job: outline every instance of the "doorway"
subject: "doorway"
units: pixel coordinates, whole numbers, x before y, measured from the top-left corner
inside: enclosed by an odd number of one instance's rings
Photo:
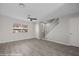
[[[74,18],[70,20],[70,43],[72,46],[76,46],[79,47],[79,18]]]

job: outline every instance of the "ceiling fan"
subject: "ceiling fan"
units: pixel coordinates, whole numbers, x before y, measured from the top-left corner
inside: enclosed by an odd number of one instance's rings
[[[36,18],[34,18],[29,15],[28,14],[27,20],[31,21],[36,20],[38,19]]]

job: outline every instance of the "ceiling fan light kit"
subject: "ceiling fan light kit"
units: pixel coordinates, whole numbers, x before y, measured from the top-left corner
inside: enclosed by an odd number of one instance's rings
[[[34,21],[32,20],[37,20],[37,18],[34,18],[29,16],[28,15],[27,20]]]

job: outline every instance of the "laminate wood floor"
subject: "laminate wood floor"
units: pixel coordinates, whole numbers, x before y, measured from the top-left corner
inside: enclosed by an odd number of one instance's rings
[[[39,39],[41,40],[37,39],[33,38],[35,39],[28,39],[17,41],[6,43],[0,44],[0,55],[3,56],[79,56],[79,48],[77,47],[68,46],[60,44],[57,43],[44,40]]]

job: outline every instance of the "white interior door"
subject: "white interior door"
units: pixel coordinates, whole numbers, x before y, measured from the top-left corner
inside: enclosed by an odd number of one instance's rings
[[[70,43],[72,46],[76,46],[79,47],[79,18],[73,18],[75,19],[71,19],[70,22]]]

